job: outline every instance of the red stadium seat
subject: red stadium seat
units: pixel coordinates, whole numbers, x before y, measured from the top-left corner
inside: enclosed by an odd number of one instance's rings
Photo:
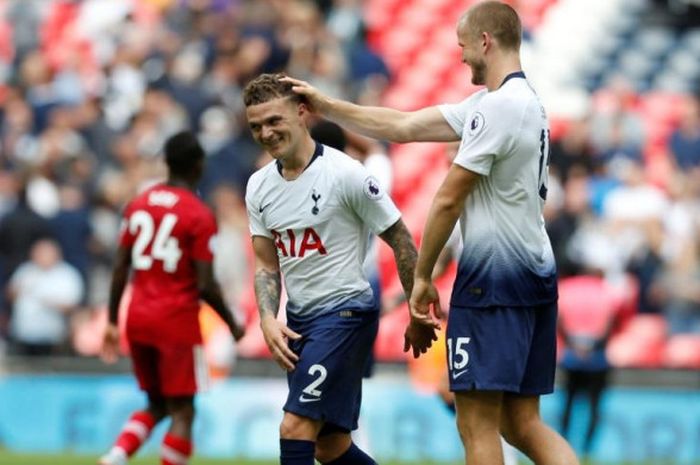
[[[681,334],[670,337],[663,352],[663,360],[664,366],[671,368],[690,369],[700,369],[700,335],[694,334]]]
[[[636,315],[623,329],[620,333],[613,337],[608,346],[607,355],[613,365],[620,367],[656,368],[662,365],[663,353],[666,339],[667,325],[662,315]]]

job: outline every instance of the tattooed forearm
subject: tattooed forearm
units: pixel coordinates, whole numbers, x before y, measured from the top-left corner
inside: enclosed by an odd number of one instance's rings
[[[401,283],[407,298],[412,292],[414,280],[414,274],[417,258],[417,251],[411,235],[402,220],[400,220],[384,232],[380,236],[393,250]]]
[[[254,281],[255,292],[260,316],[262,317],[268,315],[277,316],[279,310],[281,290],[281,279],[279,271],[269,271],[262,269],[256,270]]]

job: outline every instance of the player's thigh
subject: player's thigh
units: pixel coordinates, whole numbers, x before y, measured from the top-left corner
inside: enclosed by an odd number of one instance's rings
[[[158,399],[160,395],[159,362],[159,354],[156,346],[144,342],[129,340],[129,347],[132,364],[132,369],[141,389],[154,397],[154,399]]]
[[[159,375],[161,387],[161,391],[165,396],[173,398],[191,396],[206,388],[208,384],[208,373],[202,345],[195,345],[187,343],[164,343],[159,346]]]
[[[376,313],[367,314],[357,313],[342,313],[347,317],[327,316],[315,326],[302,331],[303,339],[298,343],[291,343],[291,347],[300,357],[294,370],[288,374],[289,394],[284,409],[286,411],[335,424],[349,431],[356,427],[361,399],[362,378],[377,330],[378,320]]]
[[[531,316],[534,325],[532,329],[530,345],[519,393],[527,395],[543,395],[553,392],[556,364],[556,348],[557,304],[553,303],[525,309]]]
[[[453,392],[466,391],[507,391],[518,392],[526,365],[534,324],[531,313],[517,308],[501,307],[487,308],[452,308],[449,313],[446,339],[450,388]]]

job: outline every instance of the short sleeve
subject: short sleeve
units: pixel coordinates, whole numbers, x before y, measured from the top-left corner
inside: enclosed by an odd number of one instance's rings
[[[370,174],[360,163],[352,163],[348,173],[343,178],[343,195],[349,205],[375,235],[383,233],[400,219],[401,214],[389,195],[376,178]]]
[[[469,99],[465,99],[464,101],[453,104],[443,104],[438,106],[438,108],[447,122],[458,136],[462,136],[465,123],[466,115],[470,106]]]
[[[518,131],[516,126],[520,112],[497,99],[483,98],[469,113],[463,130],[461,143],[457,154],[454,160],[455,164],[482,175],[489,175],[495,159],[508,153],[512,135]]]
[[[214,215],[206,207],[202,206],[202,210],[193,226],[193,239],[192,258],[195,260],[209,262],[213,261],[212,241],[217,232],[217,225]]]
[[[262,218],[262,214],[260,211],[261,206],[259,202],[255,200],[253,185],[254,185],[254,181],[252,177],[247,186],[245,199],[248,218],[249,220],[249,228],[251,236],[260,236],[272,239],[273,238],[272,234],[264,225]]]

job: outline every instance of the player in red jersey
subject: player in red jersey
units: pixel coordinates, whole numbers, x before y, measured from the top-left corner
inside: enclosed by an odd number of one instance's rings
[[[224,302],[220,289],[213,277],[211,243],[217,229],[214,216],[193,191],[203,171],[204,152],[196,138],[189,132],[181,132],[171,137],[165,144],[165,160],[168,167],[168,179],[137,196],[126,207],[110,292],[109,307],[109,323],[104,335],[102,355],[106,362],[116,361],[119,346],[118,313],[120,300],[132,269],[132,295],[126,323],[126,334],[130,349],[134,372],[141,388],[148,396],[148,408],[132,414],[110,451],[98,460],[99,465],[124,465],[148,437],[154,426],[166,416],[170,416],[171,424],[162,444],[161,465],[185,465],[192,452],[191,431],[194,414],[193,396],[206,380],[207,372],[204,361],[198,316],[200,298],[210,305],[225,321],[237,341],[243,336],[243,330],[234,320],[231,312]]]

